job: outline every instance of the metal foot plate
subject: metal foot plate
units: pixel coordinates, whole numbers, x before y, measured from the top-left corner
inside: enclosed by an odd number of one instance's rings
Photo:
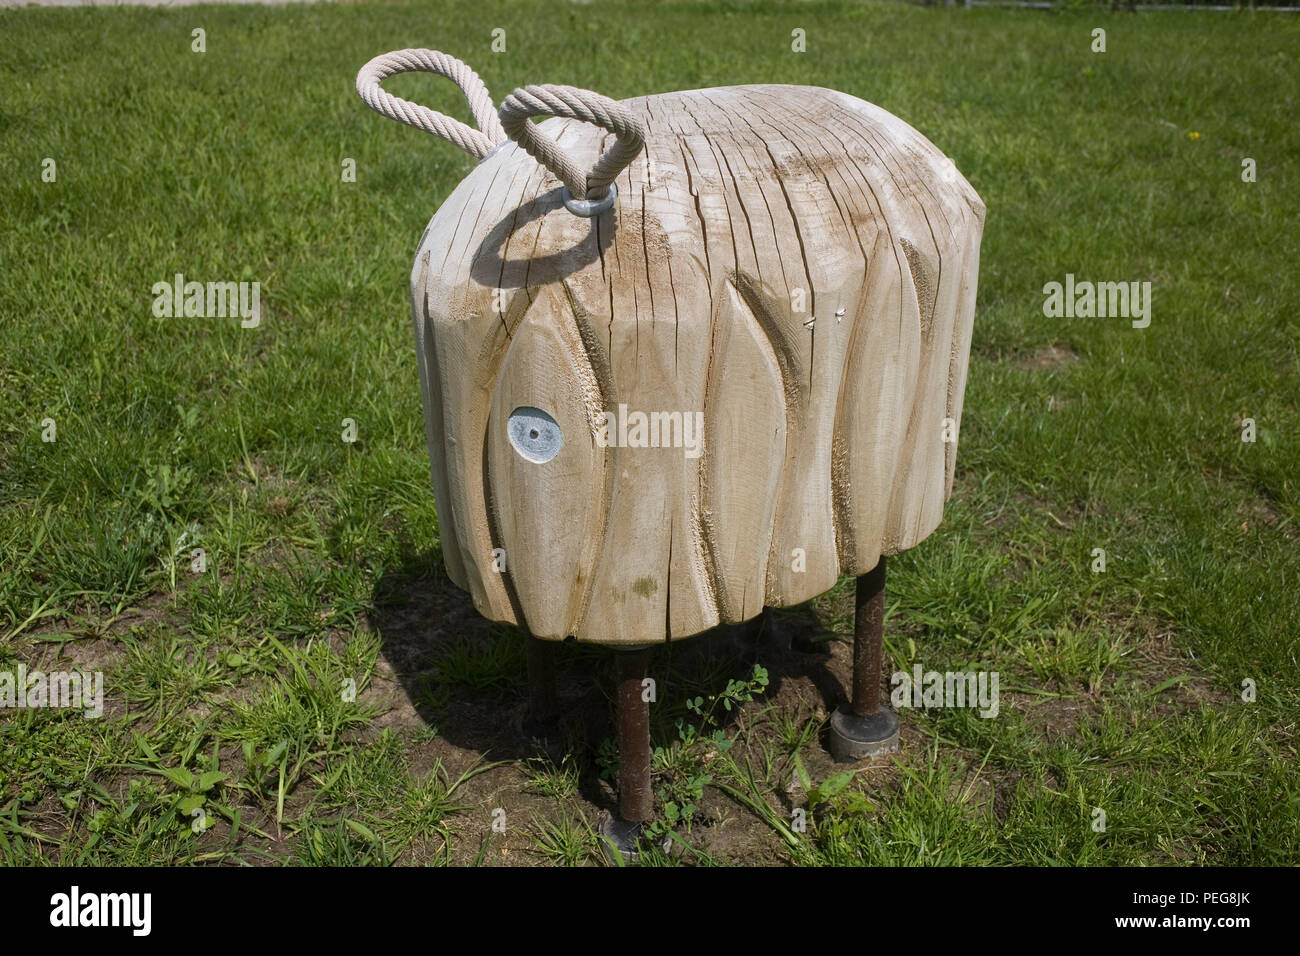
[[[624,821],[609,813],[601,813],[597,831],[606,860],[613,865],[636,865],[638,855],[637,846],[642,830],[642,824]]]
[[[899,720],[896,712],[884,707],[867,717],[856,716],[846,705],[841,705],[832,715],[830,722],[829,739],[831,755],[838,761],[848,762],[897,751],[899,746]]]

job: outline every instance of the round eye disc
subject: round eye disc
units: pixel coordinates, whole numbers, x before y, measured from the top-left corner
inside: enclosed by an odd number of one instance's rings
[[[555,457],[563,446],[563,438],[560,426],[548,413],[531,406],[522,406],[512,411],[507,424],[508,437],[515,450],[525,459],[534,463],[544,463]]]

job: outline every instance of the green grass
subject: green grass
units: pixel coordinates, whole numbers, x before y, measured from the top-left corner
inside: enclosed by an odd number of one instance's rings
[[[1296,714],[1300,712],[1300,442],[1300,198],[1300,20],[1282,15],[932,9],[890,4],[606,3],[574,6],[462,1],[424,5],[0,10],[0,665],[104,671],[105,716],[53,710],[0,712],[0,861],[15,863],[585,864],[601,860],[594,819],[609,802],[609,677],[599,651],[561,649],[570,752],[558,767],[526,760],[506,746],[526,693],[521,634],[482,622],[442,575],[409,316],[408,267],[424,224],[473,162],[454,148],[370,113],[352,91],[356,69],[374,54],[406,46],[438,47],[470,61],[498,99],[526,82],[572,83],[616,97],[743,82],[808,83],[852,92],[903,117],[949,154],[988,204],[978,307],[955,490],[940,531],[890,564],[886,651],[898,668],[999,670],[1003,704],[996,720],[954,710],[903,710],[904,750],[843,779],[821,747],[828,677],[846,679],[851,582],[780,620],[834,638],[832,658],[760,655],[773,680],[730,710],[691,711],[752,674],[752,661],[714,640],[657,651],[656,790],[681,813],[669,845],[646,848],[650,864],[1153,864],[1300,863]],[[1152,323],[1043,317],[1041,287],[1070,271],[1081,279],[1153,282]],[[179,271],[191,279],[261,281],[263,321],[154,318],[151,287]],[[458,116],[465,112],[451,84],[402,75],[387,88]],[[1095,26],[1106,28],[1108,53],[1089,52]],[[808,53],[790,52],[792,29],[807,30]],[[507,53],[489,52],[495,27],[507,30]],[[207,53],[190,52],[193,28],[206,29]],[[1257,160],[1258,182],[1241,181],[1242,158]],[[357,182],[341,182],[343,159],[356,159]],[[1240,440],[1245,417],[1257,421],[1258,441]],[[206,571],[191,573],[192,548],[205,550]],[[1091,572],[1095,547],[1107,551],[1106,572]],[[41,181],[44,158],[57,161],[57,181]]]

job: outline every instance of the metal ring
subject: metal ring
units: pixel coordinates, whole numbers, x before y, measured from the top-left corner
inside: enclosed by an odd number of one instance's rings
[[[480,164],[486,161],[513,142],[507,138],[497,144],[479,160]]]
[[[615,183],[611,183],[605,195],[597,199],[577,199],[573,197],[567,186],[562,187],[562,197],[566,209],[575,216],[588,218],[597,216],[612,208],[617,197],[617,187]]]

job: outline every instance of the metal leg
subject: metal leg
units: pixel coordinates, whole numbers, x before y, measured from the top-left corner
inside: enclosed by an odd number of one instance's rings
[[[647,672],[648,651],[644,649],[618,651],[619,673],[617,698],[620,754],[618,785],[619,806],[617,816],[601,820],[600,831],[606,842],[606,853],[616,852],[626,861],[635,860],[636,846],[643,824],[650,821],[653,811],[650,771],[649,705],[643,696],[643,683]]]
[[[853,663],[852,711],[858,717],[867,717],[876,712],[879,704],[879,681],[882,667],[884,599],[886,572],[886,561],[883,555],[872,571],[858,577],[856,584],[855,631]]]
[[[529,691],[529,703],[523,724],[524,744],[556,761],[561,744],[558,726],[559,707],[556,693],[555,668],[556,644],[528,635],[526,639],[526,655]]]
[[[647,672],[648,650],[620,652],[620,668],[618,694],[620,753],[619,794],[619,814],[625,821],[639,823],[648,822],[652,816],[652,797],[650,780],[649,705],[644,696],[643,683]]]
[[[555,643],[538,639],[530,635],[527,639],[527,665],[530,695],[529,712],[531,718],[544,723],[553,721],[559,713],[555,685]]]
[[[882,556],[875,569],[857,578],[853,662],[852,699],[848,706],[840,706],[832,716],[830,724],[830,749],[836,760],[850,761],[898,750],[899,724],[897,715],[879,701],[879,686],[882,668],[883,623],[886,559]]]

